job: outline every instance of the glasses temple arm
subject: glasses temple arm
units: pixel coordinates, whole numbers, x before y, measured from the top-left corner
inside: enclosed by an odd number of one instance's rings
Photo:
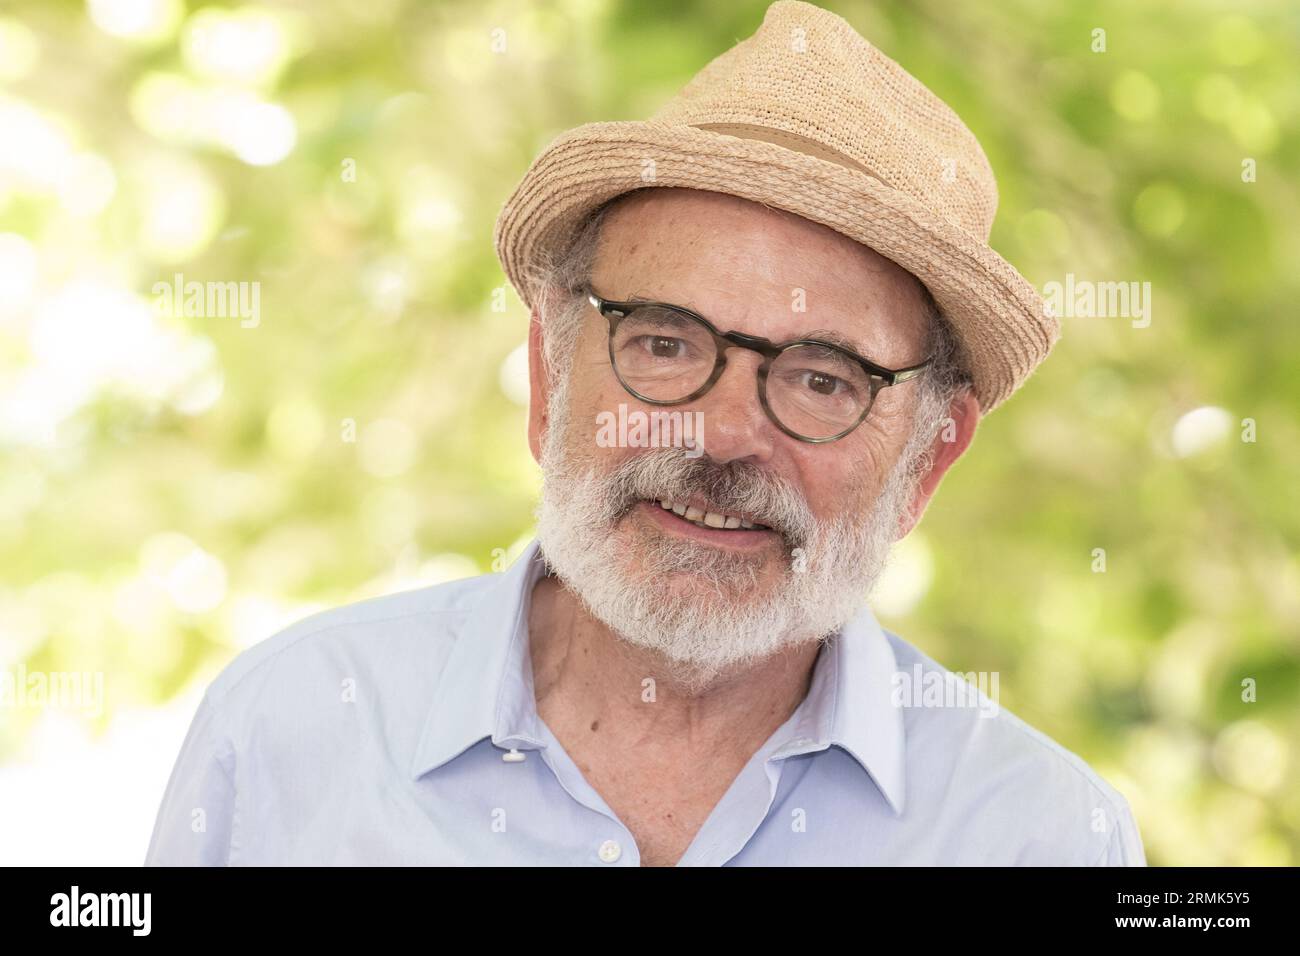
[[[897,384],[913,378],[919,375],[928,367],[932,364],[933,358],[926,360],[918,365],[893,372],[890,384]]]

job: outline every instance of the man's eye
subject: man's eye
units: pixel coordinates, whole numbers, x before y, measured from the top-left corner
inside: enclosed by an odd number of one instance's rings
[[[819,395],[828,396],[835,396],[842,393],[850,387],[844,380],[824,372],[808,370],[801,375],[801,382],[805,387]]]
[[[647,335],[642,337],[642,345],[651,356],[658,358],[674,359],[686,357],[687,344],[684,340],[674,337],[659,335]]]

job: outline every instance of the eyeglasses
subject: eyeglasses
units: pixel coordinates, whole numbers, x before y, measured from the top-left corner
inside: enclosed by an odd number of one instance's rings
[[[765,338],[734,331],[722,333],[700,315],[684,307],[653,301],[618,301],[603,299],[588,286],[584,288],[589,301],[608,320],[610,361],[620,383],[632,396],[653,405],[676,405],[704,396],[721,376],[726,364],[726,349],[738,347],[757,352],[764,358],[757,371],[759,401],[768,417],[784,433],[802,442],[823,443],[842,439],[865,420],[880,389],[915,378],[933,359],[899,370],[886,369],[837,344],[815,339],[798,339],[778,345]]]

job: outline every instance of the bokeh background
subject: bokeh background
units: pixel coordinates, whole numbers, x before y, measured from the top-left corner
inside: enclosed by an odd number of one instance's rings
[[[529,539],[539,476],[524,443],[526,313],[495,262],[490,236],[497,210],[534,155],[559,131],[589,120],[645,118],[705,63],[761,23],[763,2],[319,0],[222,6],[175,0],[38,0],[0,4],[0,659],[10,673],[102,672],[103,706],[0,706],[0,863],[139,863],[171,765],[204,685],[235,654],[311,610],[495,569]],[[952,105],[983,141],[1002,189],[993,245],[1040,287],[1076,278],[1152,284],[1149,326],[1121,318],[1065,318],[1063,342],[1026,388],[985,422],[918,530],[902,543],[876,605],[883,622],[955,671],[999,671],[1002,704],[1089,761],[1132,802],[1152,864],[1295,864],[1300,857],[1300,506],[1300,331],[1300,7],[1286,1],[1046,4],[1031,0],[827,2]],[[259,317],[165,315],[153,287],[187,281],[259,283]]]

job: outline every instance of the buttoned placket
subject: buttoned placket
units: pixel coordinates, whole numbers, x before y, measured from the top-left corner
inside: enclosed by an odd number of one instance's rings
[[[538,715],[536,723],[541,745],[537,754],[551,771],[562,788],[576,801],[602,818],[602,822],[593,828],[590,848],[593,865],[612,865],[636,867],[640,865],[640,855],[632,834],[590,784],[543,720]]]
[[[802,703],[785,723],[778,728],[751,758],[714,808],[677,865],[682,866],[723,866],[740,853],[767,819],[779,788],[785,757],[820,748],[807,737],[789,737],[805,721]],[[774,745],[773,741],[786,741]]]

